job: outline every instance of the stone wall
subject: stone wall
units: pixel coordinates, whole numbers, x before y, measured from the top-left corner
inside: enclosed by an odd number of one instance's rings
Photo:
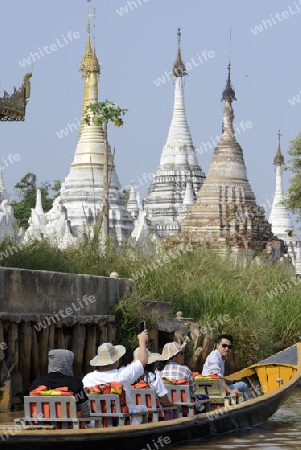
[[[95,355],[100,344],[107,341],[112,342],[115,338],[115,318],[110,313],[111,308],[122,298],[129,295],[134,288],[135,284],[134,280],[83,275],[70,274],[9,268],[0,268],[0,344],[1,380],[8,374],[20,373],[22,377],[22,383],[16,390],[27,391],[31,381],[41,374],[47,373],[47,355],[49,350],[53,348],[64,348],[72,350],[75,355],[74,371],[76,375],[81,377],[90,370],[89,362]]]

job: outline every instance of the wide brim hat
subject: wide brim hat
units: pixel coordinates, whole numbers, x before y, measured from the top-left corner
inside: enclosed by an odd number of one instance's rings
[[[113,364],[117,361],[125,354],[126,350],[124,346],[120,345],[116,345],[114,346],[110,343],[104,343],[98,347],[98,352],[96,356],[91,360],[90,361],[90,365],[93,366],[105,366]]]
[[[157,353],[153,353],[148,350],[148,359],[147,364],[151,364],[157,361],[161,360],[161,355]],[[138,349],[137,347],[133,353],[134,361],[137,361],[139,358],[138,359],[139,349],[140,351],[139,346]]]
[[[165,361],[168,360],[182,351],[183,347],[184,349],[186,345],[186,343],[184,343],[181,345],[176,342],[169,342],[171,343],[166,343],[163,348],[163,350],[161,356],[161,360]]]

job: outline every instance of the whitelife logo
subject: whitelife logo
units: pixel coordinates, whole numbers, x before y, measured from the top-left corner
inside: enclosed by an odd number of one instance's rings
[[[57,38],[56,41],[48,46],[44,45],[42,48],[38,47],[38,52],[30,52],[29,56],[25,58],[21,61],[19,61],[20,66],[23,68],[30,65],[37,60],[39,60],[63,47],[67,46],[70,43],[80,38],[80,33],[77,31],[73,32],[69,31],[66,36],[62,34],[62,38]]]

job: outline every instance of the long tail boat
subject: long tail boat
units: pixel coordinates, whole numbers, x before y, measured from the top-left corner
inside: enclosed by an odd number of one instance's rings
[[[99,450],[100,448],[130,450],[156,450],[191,440],[199,440],[200,448],[205,440],[212,436],[222,435],[227,432],[250,429],[268,420],[281,406],[300,382],[301,372],[301,342],[296,344],[268,358],[227,377],[230,380],[243,380],[247,382],[249,387],[249,399],[241,403],[223,407],[204,413],[198,414],[192,417],[186,417],[160,422],[152,422],[146,424],[105,428],[51,430],[39,429],[27,429],[15,427],[0,430],[0,450],[53,450],[82,450],[86,448],[90,450]]]

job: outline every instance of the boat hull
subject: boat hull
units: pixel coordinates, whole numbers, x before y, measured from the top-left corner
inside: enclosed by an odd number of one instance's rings
[[[261,424],[267,420],[277,411],[294,390],[300,382],[301,376],[301,344],[296,344],[297,362],[293,363],[298,370],[291,379],[277,389],[262,396],[254,398],[239,404],[220,408],[207,413],[200,414],[191,418],[182,418],[164,422],[150,423],[137,426],[124,426],[109,428],[98,428],[82,430],[24,430],[20,425],[19,429],[3,430],[0,436],[1,450],[8,450],[14,448],[21,450],[82,450],[86,445],[88,450],[99,450],[100,445],[105,446],[110,450],[118,449],[127,450],[153,450],[171,445],[175,445],[181,442],[191,440],[205,440],[213,436],[217,436],[228,432],[248,429]]]

